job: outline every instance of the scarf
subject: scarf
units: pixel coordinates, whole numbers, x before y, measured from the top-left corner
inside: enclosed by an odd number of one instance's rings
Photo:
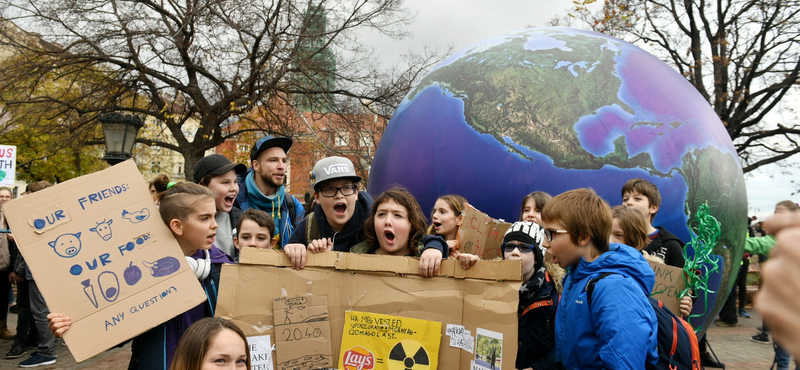
[[[208,277],[210,273],[211,269],[211,263],[210,254],[208,250],[203,250],[204,258],[200,259],[196,259],[191,256],[186,256],[186,260],[198,279],[202,281]]]
[[[520,293],[520,302],[530,302],[538,296],[546,279],[545,274],[546,271],[544,263],[544,252],[542,248],[538,246],[535,246],[531,253],[534,253],[534,267],[535,271],[530,280],[524,283],[520,288],[519,295]]]
[[[285,190],[284,186],[280,186],[277,191],[275,196],[272,198],[265,196],[258,188],[254,180],[255,171],[251,171],[246,177],[245,182],[247,189],[247,197],[251,208],[262,210],[269,213],[275,222],[275,229],[272,235],[280,236],[280,228],[279,228],[281,216],[281,203],[285,196]]]

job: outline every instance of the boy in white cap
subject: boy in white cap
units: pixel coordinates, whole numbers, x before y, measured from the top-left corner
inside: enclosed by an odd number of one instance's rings
[[[314,253],[330,250],[339,251],[349,251],[351,247],[365,240],[364,225],[370,216],[373,199],[369,194],[358,190],[358,184],[361,180],[350,160],[343,157],[334,156],[321,159],[315,164],[312,174],[312,180],[316,204],[313,211],[299,224],[284,250],[291,260],[293,269],[304,269],[307,251]]]

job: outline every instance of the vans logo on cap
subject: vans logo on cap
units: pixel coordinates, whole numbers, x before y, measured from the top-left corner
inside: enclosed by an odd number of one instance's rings
[[[327,175],[335,174],[340,173],[350,173],[350,171],[347,165],[343,164],[334,164],[323,169]]]

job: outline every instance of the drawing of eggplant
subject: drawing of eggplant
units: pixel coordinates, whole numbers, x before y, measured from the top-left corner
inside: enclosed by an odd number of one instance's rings
[[[146,267],[150,269],[150,274],[154,277],[161,277],[169,275],[179,270],[180,266],[180,261],[174,257],[168,256],[158,260],[154,262],[142,261],[142,264]]]

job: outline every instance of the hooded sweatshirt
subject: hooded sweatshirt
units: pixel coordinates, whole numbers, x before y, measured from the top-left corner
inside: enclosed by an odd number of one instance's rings
[[[653,254],[664,260],[664,263],[670,266],[679,267],[683,267],[685,263],[685,260],[683,256],[683,249],[684,243],[674,235],[662,227],[659,226],[654,236],[651,236],[651,242],[643,249],[649,253]]]
[[[317,234],[321,238],[330,238],[333,242],[333,251],[349,252],[352,247],[365,239],[364,230],[364,226],[371,213],[371,209],[374,201],[371,195],[360,190],[355,206],[355,210],[351,218],[346,223],[341,231],[337,232],[333,230],[327,220],[324,212],[322,208],[319,204],[315,205],[314,212],[310,214],[299,224],[289,240],[289,244],[298,243],[308,246],[310,240],[306,237],[310,232],[306,229],[311,222],[313,230],[311,230],[312,240],[316,238]],[[313,217],[312,221],[308,220]]]
[[[655,283],[654,272],[640,252],[626,245],[612,243],[608,252],[604,253],[591,263],[581,259],[565,276],[563,293],[558,307],[556,319],[556,360],[568,369],[644,369],[646,363],[654,364],[658,361],[657,344],[657,318],[647,298]],[[590,281],[604,272],[613,273],[595,284],[590,308],[585,285]]]
[[[233,263],[232,259],[213,244],[209,253],[212,265],[211,271],[208,277],[199,282],[204,290],[207,300],[199,305],[135,337],[132,343],[132,352],[129,369],[167,370],[170,364],[178,343],[184,332],[195,322],[205,317],[214,317],[218,292],[220,272],[219,267],[223,264]],[[135,307],[142,312],[152,309],[148,304],[142,303]],[[196,259],[204,258],[203,250],[198,250],[192,257]],[[153,304],[162,296],[158,296],[148,301]]]

